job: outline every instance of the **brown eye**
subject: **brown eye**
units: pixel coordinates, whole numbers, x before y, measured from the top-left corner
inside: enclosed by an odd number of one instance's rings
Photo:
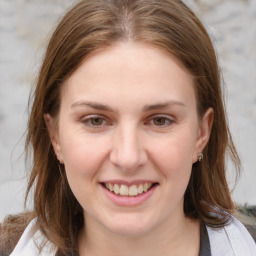
[[[153,121],[154,125],[161,126],[165,125],[171,122],[169,121],[171,120],[166,119],[168,118],[162,117],[157,117],[153,118]]]
[[[91,118],[90,120],[90,124],[94,126],[101,126],[103,124],[104,120],[105,119],[98,117],[94,117],[96,118]]]
[[[86,126],[90,128],[100,128],[106,125],[107,123],[106,119],[103,117],[95,115],[89,115],[87,116],[83,118],[82,118],[81,122]]]

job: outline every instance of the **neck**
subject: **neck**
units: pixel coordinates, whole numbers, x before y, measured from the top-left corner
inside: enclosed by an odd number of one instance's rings
[[[169,224],[165,222],[160,225],[146,234],[139,236],[124,236],[110,232],[109,230],[104,229],[97,223],[91,220],[87,222],[86,227],[83,228],[79,236],[79,255],[82,256],[86,255],[101,256],[101,255],[108,256],[126,256],[131,255],[135,256],[144,255],[151,256],[160,255],[164,256],[177,255],[185,255],[196,256],[199,254],[200,240],[200,225],[199,221],[190,219],[184,216],[178,221],[176,220]]]

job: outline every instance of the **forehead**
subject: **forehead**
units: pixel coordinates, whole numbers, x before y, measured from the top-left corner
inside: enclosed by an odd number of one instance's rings
[[[195,101],[194,84],[193,77],[186,71],[175,57],[151,45],[139,43],[120,43],[95,53],[86,58],[79,67],[64,84],[62,92],[62,100],[68,100],[70,105],[72,101],[77,101],[85,99],[92,101],[99,101],[114,104],[124,100],[137,101],[146,104],[152,101],[158,101],[181,100],[187,102],[191,102]]]

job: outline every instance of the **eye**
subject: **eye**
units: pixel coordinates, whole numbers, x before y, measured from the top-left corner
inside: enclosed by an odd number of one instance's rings
[[[104,125],[108,123],[106,121],[103,117],[99,116],[86,116],[86,117],[82,119],[82,123],[90,127],[97,128],[104,126]]]
[[[99,126],[103,124],[104,120],[103,118],[99,117],[94,117],[96,118],[91,118],[89,122],[91,122],[89,123],[95,126]]]
[[[157,118],[153,118],[153,123],[158,126],[161,126],[166,125],[166,124],[168,120],[164,117],[155,117]]]
[[[149,123],[152,125],[157,126],[163,127],[173,124],[171,123],[175,123],[174,122],[171,118],[163,116],[157,116],[155,117],[154,117],[151,119]]]

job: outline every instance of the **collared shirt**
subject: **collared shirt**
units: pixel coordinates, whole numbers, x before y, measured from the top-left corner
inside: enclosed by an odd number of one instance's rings
[[[208,234],[207,229],[204,223],[201,223],[200,232],[200,249],[199,256],[212,256],[211,251],[210,245],[209,238]]]
[[[212,228],[203,224],[201,225],[200,244],[200,251],[199,256],[256,256],[256,245],[253,239],[242,223],[238,221],[235,217],[231,216],[231,220],[229,224],[223,227],[219,228]],[[36,218],[29,223],[13,252],[9,255],[12,256],[55,256],[56,252],[56,249],[54,245],[48,241],[46,239],[37,227],[36,222]],[[39,245],[43,242],[47,243],[46,244],[41,252],[39,250]]]

